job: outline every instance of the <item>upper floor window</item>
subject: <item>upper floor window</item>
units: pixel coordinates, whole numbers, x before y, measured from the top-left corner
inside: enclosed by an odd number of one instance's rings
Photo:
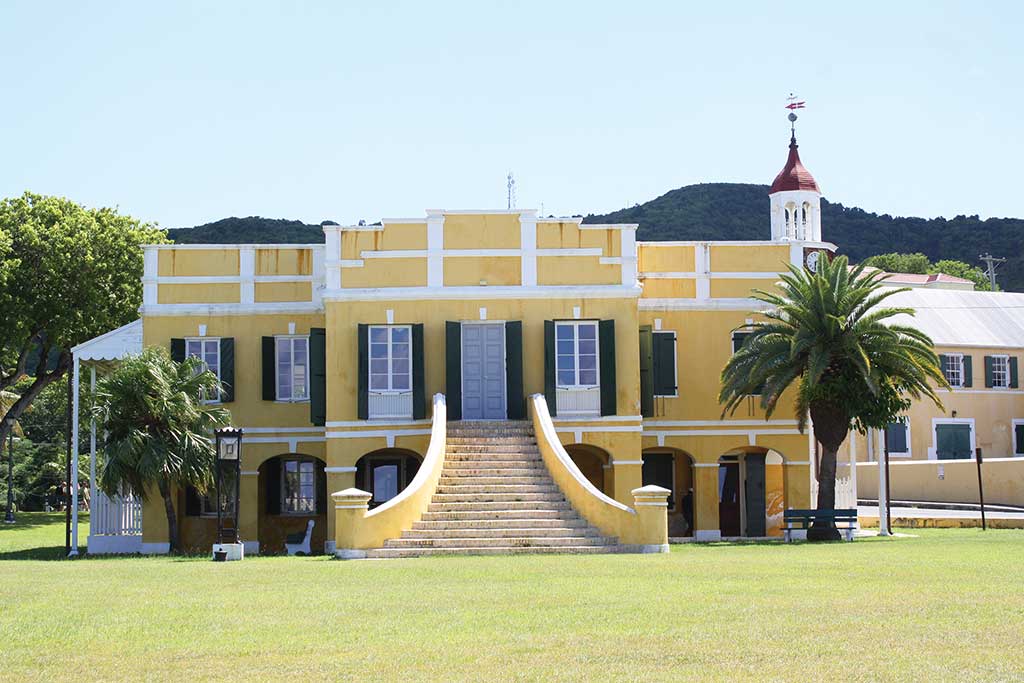
[[[280,401],[307,401],[309,397],[308,337],[276,337],[277,374],[276,399]]]
[[[556,367],[557,383],[559,388],[592,388],[598,386],[598,321],[556,322]]]
[[[369,331],[369,389],[375,392],[411,392],[412,347],[411,342],[411,327],[406,325],[399,326],[370,326]]]
[[[186,338],[186,357],[195,357],[201,359],[203,366],[203,370],[210,370],[220,381],[221,377],[220,338],[202,338]],[[221,402],[219,397],[208,399],[204,397],[204,401],[211,403]]]
[[[1010,378],[1009,357],[1005,355],[996,355],[991,357],[991,369],[992,387],[997,388],[1009,388],[1010,384]]]
[[[281,510],[282,514],[316,514],[316,477],[315,464],[312,460],[282,459],[282,481]]]
[[[964,386],[964,358],[963,354],[945,354],[943,357],[943,365],[942,369],[946,379],[949,384],[954,387],[960,387]]]

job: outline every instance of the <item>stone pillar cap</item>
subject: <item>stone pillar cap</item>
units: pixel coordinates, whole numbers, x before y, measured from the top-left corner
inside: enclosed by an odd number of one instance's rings
[[[635,496],[652,497],[666,497],[671,495],[671,490],[655,485],[648,485],[632,490],[632,494]]]
[[[332,498],[336,500],[363,500],[368,501],[372,497],[371,493],[353,487],[332,494]]]

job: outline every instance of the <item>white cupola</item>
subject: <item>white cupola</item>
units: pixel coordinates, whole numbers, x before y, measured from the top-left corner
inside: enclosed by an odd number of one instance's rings
[[[791,136],[788,159],[783,169],[776,177],[769,190],[772,240],[781,241],[822,241],[820,214],[821,193],[814,178],[801,162],[799,155],[794,131]]]

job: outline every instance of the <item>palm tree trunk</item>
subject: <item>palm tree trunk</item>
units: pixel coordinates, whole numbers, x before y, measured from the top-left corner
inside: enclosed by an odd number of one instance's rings
[[[817,510],[835,510],[836,457],[838,449],[848,434],[850,418],[834,406],[827,404],[812,404],[810,411],[816,435],[822,446],[822,454],[817,477],[818,485]],[[841,536],[832,519],[815,519],[808,532],[808,540],[822,541],[841,540]]]
[[[164,502],[167,519],[168,528],[169,550],[170,554],[176,554],[179,550],[178,528],[177,515],[174,507],[169,485],[166,480],[161,480],[159,484],[159,491]]]

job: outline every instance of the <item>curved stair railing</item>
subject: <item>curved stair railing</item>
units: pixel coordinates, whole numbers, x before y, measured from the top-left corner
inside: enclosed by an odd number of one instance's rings
[[[618,538],[624,550],[638,552],[668,552],[667,501],[670,490],[655,486],[646,486],[632,490],[635,504],[632,508],[608,496],[596,488],[582,473],[566,451],[556,433],[544,395],[535,393],[530,399],[531,416],[539,449],[547,469],[573,508],[589,523],[607,536]]]
[[[445,396],[439,393],[433,397],[433,407],[431,437],[424,459],[413,481],[395,497],[371,511],[367,507],[372,494],[356,488],[349,489],[331,494],[335,504],[336,523],[335,528],[336,558],[351,559],[366,557],[366,550],[382,547],[387,540],[397,538],[419,521],[426,512],[437,487],[444,466],[447,424]]]

